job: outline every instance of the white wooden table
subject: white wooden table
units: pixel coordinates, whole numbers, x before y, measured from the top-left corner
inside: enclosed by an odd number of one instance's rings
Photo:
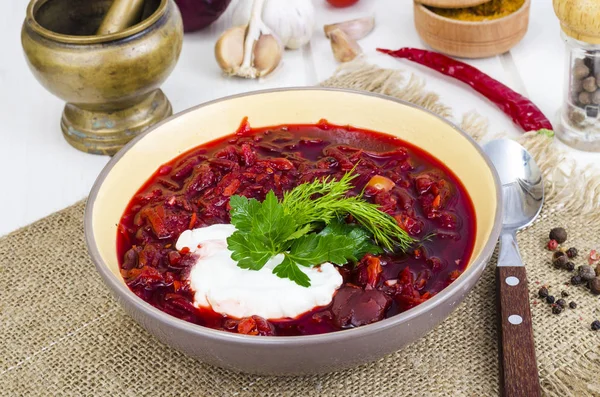
[[[0,190],[0,235],[8,233],[86,197],[95,179],[109,158],[81,153],[69,146],[62,137],[59,122],[64,104],[39,85],[28,69],[20,46],[20,31],[28,0],[3,0],[3,11],[0,15],[0,46],[3,55],[0,60],[0,169],[2,184]],[[335,9],[327,6],[325,0],[313,0],[317,8],[317,30],[310,45],[300,50],[286,52],[283,66],[262,81],[223,78],[213,58],[213,46],[220,32],[230,25],[228,13],[205,31],[186,35],[180,61],[163,88],[177,112],[212,99],[242,92],[277,87],[314,85],[330,76],[337,66],[332,56],[329,44],[320,31],[321,25],[370,14],[376,15],[376,31],[360,42],[370,61],[383,66],[417,72],[427,78],[429,88],[440,93],[444,102],[452,105],[457,115],[473,109],[490,118],[491,132],[518,132],[507,117],[464,85],[444,79],[440,75],[375,52],[375,47],[394,48],[423,45],[414,29],[411,0],[362,0],[356,5],[346,9]],[[475,66],[529,97],[550,117],[554,118],[561,102],[564,57],[559,25],[549,0],[532,0],[530,29],[524,40],[507,55],[470,62]],[[576,157],[587,162],[600,160],[600,155],[577,153]]]

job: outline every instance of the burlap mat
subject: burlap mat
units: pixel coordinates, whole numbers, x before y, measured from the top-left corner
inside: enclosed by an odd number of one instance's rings
[[[445,321],[426,336],[408,347],[377,362],[342,372],[324,375],[300,377],[259,377],[230,372],[200,363],[162,345],[127,316],[111,297],[87,255],[83,234],[83,203],[79,203],[0,239],[0,396],[49,395],[139,396],[144,395],[184,396],[366,396],[490,396],[498,394],[498,363],[494,271],[492,262],[466,301]],[[558,225],[566,227],[570,233],[569,243],[585,253],[599,244],[600,224],[592,206],[581,201],[587,194],[573,189],[567,206],[562,205],[566,189],[549,181],[550,201],[537,223],[519,235],[522,256],[527,265],[532,301],[536,299],[538,283],[551,285],[551,292],[559,296],[561,290],[567,290],[580,307],[557,316],[551,314],[549,306],[543,303],[533,304],[532,309],[540,377],[545,394],[549,396],[600,396],[600,333],[589,330],[592,320],[600,317],[600,302],[583,287],[564,286],[570,274],[552,268],[544,247],[549,229]],[[528,135],[527,142],[542,162],[550,163],[546,138]],[[544,170],[547,177],[556,174],[548,165]],[[577,180],[589,182],[596,179],[587,176]],[[576,261],[578,265],[586,262],[583,256]],[[372,90],[383,90],[378,83]],[[432,106],[439,105],[434,97]]]

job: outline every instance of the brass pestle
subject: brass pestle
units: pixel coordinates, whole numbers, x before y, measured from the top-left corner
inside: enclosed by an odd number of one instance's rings
[[[144,0],[114,0],[97,31],[96,35],[104,35],[119,32],[131,26],[140,21],[144,4]]]

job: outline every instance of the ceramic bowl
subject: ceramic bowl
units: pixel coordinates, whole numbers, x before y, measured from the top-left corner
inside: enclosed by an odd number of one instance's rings
[[[85,216],[85,232],[89,252],[101,276],[125,311],[160,341],[204,362],[224,368],[251,373],[284,375],[317,373],[338,370],[375,360],[400,349],[424,335],[442,321],[456,308],[477,282],[492,254],[500,233],[501,219],[501,192],[498,177],[489,160],[475,142],[454,125],[419,107],[385,96],[341,90],[313,88],[263,91],[224,98],[195,107],[170,118],[131,142],[113,158],[99,176],[88,200]],[[467,269],[456,281],[425,303],[396,316],[358,328],[320,335],[285,337],[268,337],[240,335],[202,327],[171,316],[155,308],[132,293],[120,277],[116,245],[117,225],[131,197],[159,166],[191,148],[234,132],[246,115],[253,127],[287,124],[315,123],[324,118],[333,124],[349,125],[395,135],[425,150],[446,164],[460,179],[472,198],[476,215],[476,231],[474,251]]]

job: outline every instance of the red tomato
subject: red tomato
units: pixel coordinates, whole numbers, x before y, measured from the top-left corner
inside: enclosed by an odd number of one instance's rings
[[[328,3],[335,7],[347,7],[352,5],[358,2],[360,0],[327,0]]]

